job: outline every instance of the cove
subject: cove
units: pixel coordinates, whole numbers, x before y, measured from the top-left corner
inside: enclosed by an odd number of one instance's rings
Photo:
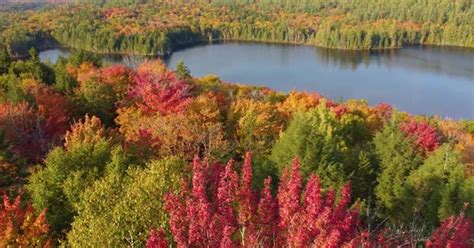
[[[224,81],[251,85],[266,86],[278,91],[288,92],[292,90],[303,91],[315,91],[334,100],[365,99],[372,105],[383,102],[388,103],[399,109],[413,114],[430,115],[438,115],[443,118],[462,119],[474,119],[474,49],[429,46],[425,47],[411,47],[393,50],[371,51],[347,51],[304,46],[255,43],[221,43],[195,46],[175,52],[164,60],[170,68],[174,68],[179,61],[183,60],[190,70],[193,76],[202,76],[210,74],[218,75]],[[124,64],[133,68],[142,62],[147,58],[130,55],[100,55],[105,63],[116,64]],[[39,57],[43,61],[49,60],[54,63],[58,56],[66,56],[70,53],[64,49],[54,49],[41,52]]]

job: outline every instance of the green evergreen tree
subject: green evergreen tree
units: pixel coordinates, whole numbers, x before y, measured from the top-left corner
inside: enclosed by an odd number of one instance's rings
[[[21,60],[13,62],[9,68],[9,73],[13,74],[19,77],[31,77],[45,83],[52,84],[54,81],[54,73],[53,69],[42,63],[41,63],[37,52],[35,48],[31,48],[29,51],[30,58],[27,60]]]
[[[0,45],[0,74],[3,74],[7,72],[13,60],[12,59],[10,54],[8,50],[5,46]]]
[[[190,70],[188,68],[181,59],[176,65],[176,69],[175,72],[179,79],[186,79],[191,78]]]
[[[335,114],[321,104],[318,107],[307,112],[297,113],[279,140],[273,147],[271,155],[271,160],[275,163],[277,168],[281,173],[286,167],[291,165],[291,161],[296,157],[299,159],[302,171],[305,176],[315,173],[321,177],[323,184],[337,188],[345,182],[348,178],[345,165],[348,157],[349,151],[345,141],[341,135],[343,131],[343,127],[338,121]]]
[[[39,55],[37,51],[33,46],[29,51],[29,57],[30,61],[34,62],[39,63],[40,59],[39,60]]]
[[[431,224],[433,226],[438,225],[441,220],[460,212],[466,202],[470,204],[467,213],[472,215],[472,210],[474,202],[474,188],[468,187],[470,182],[465,179],[464,166],[460,159],[459,155],[448,143],[438,149],[424,161],[423,165],[413,172],[407,179],[410,189],[416,199],[414,208],[414,212],[422,218],[422,222]]]
[[[409,220],[413,217],[413,197],[407,185],[407,179],[410,174],[420,166],[422,162],[422,158],[417,154],[416,149],[412,142],[400,131],[397,125],[393,123],[389,123],[379,132],[374,137],[374,144],[381,171],[377,179],[378,184],[375,190],[379,205],[382,209],[384,215],[389,217],[393,221],[397,223]]]
[[[54,71],[55,79],[54,88],[58,90],[67,94],[72,94],[74,88],[76,87],[77,83],[76,79],[71,75],[67,72],[67,60],[61,57],[59,57],[54,67]]]

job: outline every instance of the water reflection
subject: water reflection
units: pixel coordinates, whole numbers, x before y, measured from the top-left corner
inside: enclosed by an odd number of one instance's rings
[[[354,71],[358,69],[362,66],[366,68],[370,65],[384,66],[388,67],[397,66],[412,70],[424,71],[432,73],[439,73],[447,75],[463,77],[472,80],[474,77],[474,49],[467,48],[451,47],[424,46],[422,47],[411,47],[400,49],[395,49],[368,51],[357,51],[339,50],[323,48],[314,48],[315,56],[320,58],[326,67],[337,67],[341,69],[350,69]]]
[[[102,58],[103,62],[105,65],[114,64],[121,64],[131,68],[135,68],[147,60],[152,59],[157,59],[158,57],[145,56],[131,55],[121,55],[115,54],[117,55],[103,55]]]
[[[335,66],[341,69],[347,69],[356,70],[361,65],[369,66],[372,53],[379,53],[377,52],[371,52],[338,50],[325,48],[315,48],[314,51],[316,55],[314,56],[321,58],[321,61],[327,66]]]

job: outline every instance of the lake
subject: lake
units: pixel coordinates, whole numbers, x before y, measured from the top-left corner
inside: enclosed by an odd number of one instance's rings
[[[355,98],[356,99],[366,99],[371,106],[381,102],[388,103],[403,111],[415,114],[438,115],[444,118],[462,119],[474,119],[474,50],[448,47],[412,47],[394,50],[376,51],[346,51],[312,47],[308,46],[247,43],[222,43],[196,46],[178,51],[164,60],[171,69],[182,59],[194,76],[217,75],[225,81],[253,85],[267,86],[275,90],[287,92],[292,90],[305,91],[315,91],[334,100]],[[135,67],[147,58],[136,56],[117,56],[103,55],[104,63],[119,64]],[[51,60],[54,64],[58,56],[68,56],[69,52],[63,48],[40,52],[41,61]]]

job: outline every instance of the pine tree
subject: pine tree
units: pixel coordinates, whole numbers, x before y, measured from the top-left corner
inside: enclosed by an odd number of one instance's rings
[[[191,78],[191,74],[189,68],[185,65],[183,61],[181,60],[176,64],[176,68],[175,72],[178,78],[182,80]]]
[[[429,157],[425,161],[417,170],[413,171],[407,179],[409,186],[415,197],[415,207],[416,214],[422,217],[421,221],[436,226],[443,219],[456,214],[460,212],[465,203],[474,204],[474,188],[468,187],[468,183],[464,173],[464,166],[460,159],[459,154],[448,144],[442,146],[438,149]],[[473,213],[472,206],[470,211],[467,212],[468,216]]]
[[[3,74],[7,72],[13,60],[12,59],[7,47],[0,44],[0,74]]]
[[[301,169],[306,179],[312,172],[318,174],[321,178],[324,185],[338,187],[342,186],[347,179],[348,175],[345,170],[350,166],[345,166],[348,156],[349,149],[343,135],[344,130],[342,125],[338,120],[335,114],[322,104],[306,112],[297,113],[286,130],[278,141],[273,147],[271,157],[281,174],[289,163],[290,165],[293,158],[297,157],[301,164]]]
[[[381,171],[377,179],[378,184],[375,190],[378,201],[383,208],[386,215],[395,222],[405,221],[413,216],[413,201],[411,193],[407,186],[407,179],[410,174],[421,165],[422,160],[416,152],[414,146],[406,136],[398,129],[396,125],[388,124],[379,132],[374,136],[374,144]]]

